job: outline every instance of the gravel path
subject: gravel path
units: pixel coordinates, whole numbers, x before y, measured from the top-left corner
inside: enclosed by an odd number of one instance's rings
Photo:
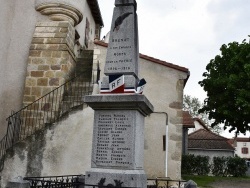
[[[212,186],[214,188],[250,188],[250,180],[245,180],[233,181],[227,180],[229,181],[224,181],[216,182],[209,185]]]

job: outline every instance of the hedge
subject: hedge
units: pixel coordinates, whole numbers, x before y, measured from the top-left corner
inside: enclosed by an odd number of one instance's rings
[[[191,174],[203,175],[207,175],[211,173],[216,176],[228,176],[241,177],[245,175],[247,170],[246,160],[238,157],[214,157],[213,160],[212,164],[209,164],[209,157],[207,156],[203,156],[190,154],[188,155],[183,155],[182,158],[182,174],[186,174],[193,175]]]
[[[209,161],[209,157],[207,156],[203,156],[197,155],[199,156],[191,155],[183,155],[182,158],[182,173],[185,174],[190,174],[207,175],[209,173],[210,169]]]

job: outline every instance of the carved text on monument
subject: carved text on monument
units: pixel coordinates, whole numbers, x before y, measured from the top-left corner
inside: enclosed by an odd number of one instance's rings
[[[97,147],[96,147],[94,159],[97,166],[104,166],[115,167],[120,166],[125,167],[131,165],[131,161],[128,159],[131,159],[131,154],[132,142],[130,138],[130,133],[132,128],[132,117],[127,114],[116,113],[114,112],[109,114],[105,113],[99,113],[97,118],[97,135],[95,139]]]

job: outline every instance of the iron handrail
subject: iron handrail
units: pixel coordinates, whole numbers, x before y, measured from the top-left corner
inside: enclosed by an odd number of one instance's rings
[[[65,83],[58,87],[54,89],[45,95],[39,98],[32,103],[27,105],[11,115],[6,119],[8,122],[7,132],[0,142],[0,171],[3,169],[6,152],[6,150],[12,147],[16,143],[25,139],[33,134],[38,131],[44,130],[45,127],[54,123],[63,115],[68,112],[74,107],[83,105],[83,96],[92,94],[93,90],[93,84],[95,83],[95,79],[100,79],[98,78],[94,78],[94,73],[91,74],[90,79],[86,79],[85,74],[89,74],[89,71],[86,71],[65,82]]]

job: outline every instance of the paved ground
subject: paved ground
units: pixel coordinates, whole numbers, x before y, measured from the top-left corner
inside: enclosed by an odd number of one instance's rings
[[[250,188],[250,180],[245,180],[233,181],[227,180],[229,181],[224,181],[216,182],[211,184],[211,187],[216,188]]]

